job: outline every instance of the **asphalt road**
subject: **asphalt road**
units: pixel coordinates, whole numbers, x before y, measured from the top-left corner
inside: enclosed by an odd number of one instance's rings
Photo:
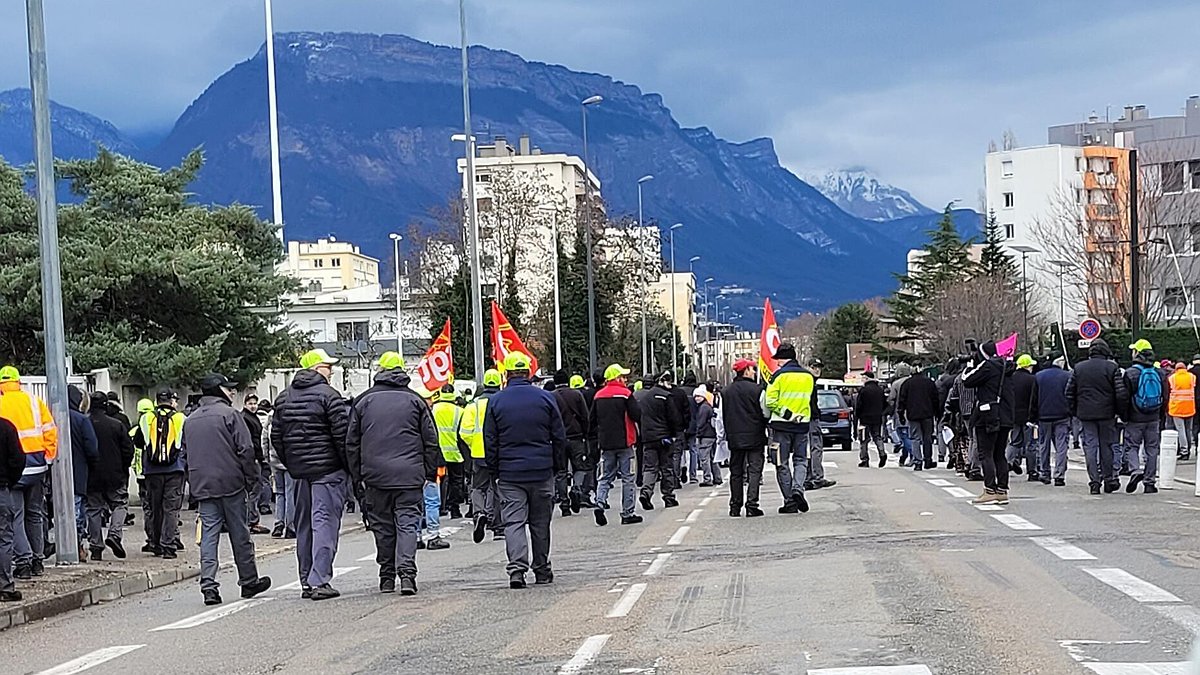
[[[1084,471],[1071,470],[1065,489],[1013,480],[1012,505],[984,512],[968,503],[980,483],[966,483],[944,469],[917,473],[896,468],[858,469],[855,454],[826,452],[827,474],[839,485],[811,493],[812,511],[798,516],[774,513],[781,501],[768,465],[763,519],[729,518],[727,488],[684,487],[679,508],[647,511],[644,525],[596,527],[589,514],[553,521],[555,584],[514,591],[507,588],[502,541],[473,545],[462,521],[448,551],[418,553],[420,594],[412,598],[378,594],[373,541],[349,516],[336,565],[342,598],[316,603],[300,599],[292,554],[265,558],[259,567],[281,587],[249,603],[238,601],[234,572],[221,573],[226,603],[214,612],[203,606],[197,584],[181,584],[0,633],[5,673],[545,673],[808,673],[820,675],[918,675],[922,673],[1019,673],[1182,674],[1200,620],[1200,502],[1189,491],[1088,496]]]

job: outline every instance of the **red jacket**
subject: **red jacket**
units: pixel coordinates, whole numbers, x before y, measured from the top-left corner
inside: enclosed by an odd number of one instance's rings
[[[595,433],[601,450],[621,450],[633,447],[637,439],[637,425],[640,421],[640,410],[629,389],[624,385],[615,380],[609,382],[602,388],[596,392],[590,416],[590,426]]]

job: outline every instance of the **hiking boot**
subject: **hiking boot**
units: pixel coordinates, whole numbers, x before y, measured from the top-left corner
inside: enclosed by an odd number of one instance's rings
[[[997,494],[989,490],[985,490],[982,494],[972,500],[972,504],[986,504],[995,502],[999,498]]]
[[[15,566],[13,573],[13,578],[20,580],[29,580],[33,577],[31,565],[27,564]]]
[[[90,561],[103,561],[103,556],[104,548],[90,548]]]
[[[245,599],[250,599],[268,590],[271,586],[271,580],[269,576],[258,577],[256,581],[246,585],[241,588],[241,597]]]
[[[386,594],[394,593],[396,590],[396,579],[392,577],[380,578],[379,588],[380,592]]]
[[[524,573],[518,572],[514,572],[510,574],[510,580],[509,585],[510,589],[525,589],[527,586]]]
[[[644,519],[640,515],[635,514],[627,516],[622,516],[621,521],[621,525],[637,524],[642,523]]]
[[[314,601],[337,598],[341,593],[328,584],[323,585],[312,589],[311,594],[311,599]]]
[[[1134,493],[1139,485],[1144,479],[1144,474],[1139,472],[1131,477],[1126,486],[1125,491],[1130,494]]]
[[[607,518],[604,509],[598,508],[593,510],[595,521],[598,526],[607,526]]]
[[[809,511],[809,505],[804,494],[801,492],[793,494],[793,502],[801,513],[805,513]]]
[[[672,497],[663,497],[664,508],[671,508],[678,507],[679,503],[676,498]]]
[[[644,495],[638,498],[644,510],[653,510],[654,508],[653,504],[649,496]]]
[[[749,518],[756,517],[760,517],[764,515],[763,511],[757,507],[746,506],[746,517]]]
[[[272,538],[283,538],[285,531],[285,524],[281,521],[275,524],[272,530],[271,534]]]
[[[994,503],[1000,505],[1007,505],[1010,503],[1007,491],[1001,491],[996,493],[996,497],[993,502]]]
[[[472,538],[474,543],[478,544],[482,542],[484,538],[488,521],[487,517],[482,515],[476,515],[475,520]]]
[[[209,606],[218,605],[222,603],[222,599],[219,593],[216,589],[210,589],[202,591],[204,605]]]
[[[438,537],[434,538],[429,540],[426,545],[428,550],[444,550],[450,548],[450,543]]]
[[[415,578],[407,577],[402,577],[400,580],[400,594],[403,596],[411,596],[417,594],[417,587],[415,582]]]
[[[0,591],[0,602],[18,602],[22,600],[22,592],[14,590],[12,591]]]
[[[1158,489],[1154,483],[1144,483],[1144,494],[1154,494],[1158,493]]]
[[[125,559],[127,555],[125,549],[124,549],[120,540],[110,536],[105,540],[105,544],[110,548],[115,556],[120,559]]]

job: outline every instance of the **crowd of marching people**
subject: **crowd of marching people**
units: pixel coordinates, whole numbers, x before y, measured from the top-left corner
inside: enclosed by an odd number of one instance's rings
[[[1177,458],[1187,460],[1197,443],[1196,398],[1200,391],[1200,354],[1190,364],[1157,358],[1150,342],[1142,338],[1129,346],[1130,368],[1121,368],[1105,339],[1095,339],[1089,347],[1087,358],[1069,368],[1064,357],[1038,360],[1025,353],[1012,360],[998,354],[995,342],[968,343],[967,353],[950,360],[936,380],[900,362],[886,390],[870,371],[853,405],[861,444],[859,467],[870,467],[870,445],[877,449],[880,467],[886,465],[885,439],[889,431],[901,464],[918,471],[935,467],[941,462],[973,481],[983,481],[984,488],[975,503],[1007,504],[1010,475],[1026,474],[1028,482],[1065,487],[1069,449],[1083,447],[1090,494],[1112,493],[1121,488],[1121,477],[1127,476],[1124,491],[1156,494],[1162,434],[1167,428],[1177,433]]]

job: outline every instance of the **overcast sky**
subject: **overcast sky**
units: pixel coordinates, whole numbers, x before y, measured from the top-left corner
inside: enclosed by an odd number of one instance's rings
[[[1178,114],[1189,94],[1200,94],[1200,51],[1196,48],[1200,3],[1189,0],[1127,2],[1014,0],[1005,3],[779,0],[732,2],[725,0],[468,0],[471,42],[512,51],[524,57],[608,75],[660,94],[683,126],[706,126],[732,142],[770,135],[785,165],[799,172],[863,165],[935,208],[954,198],[976,207],[986,144],[1011,127],[1022,145],[1044,144],[1047,125],[1078,121],[1095,109],[1103,117],[1106,105],[1147,104],[1153,114]],[[257,0],[56,0],[46,3],[51,92],[54,100],[106,118],[130,133],[164,129],[218,76],[256,51],[263,41],[263,11]],[[437,43],[458,44],[457,2],[453,0],[275,0],[276,31],[354,31],[404,34]],[[23,2],[0,2],[0,89],[28,85]]]

